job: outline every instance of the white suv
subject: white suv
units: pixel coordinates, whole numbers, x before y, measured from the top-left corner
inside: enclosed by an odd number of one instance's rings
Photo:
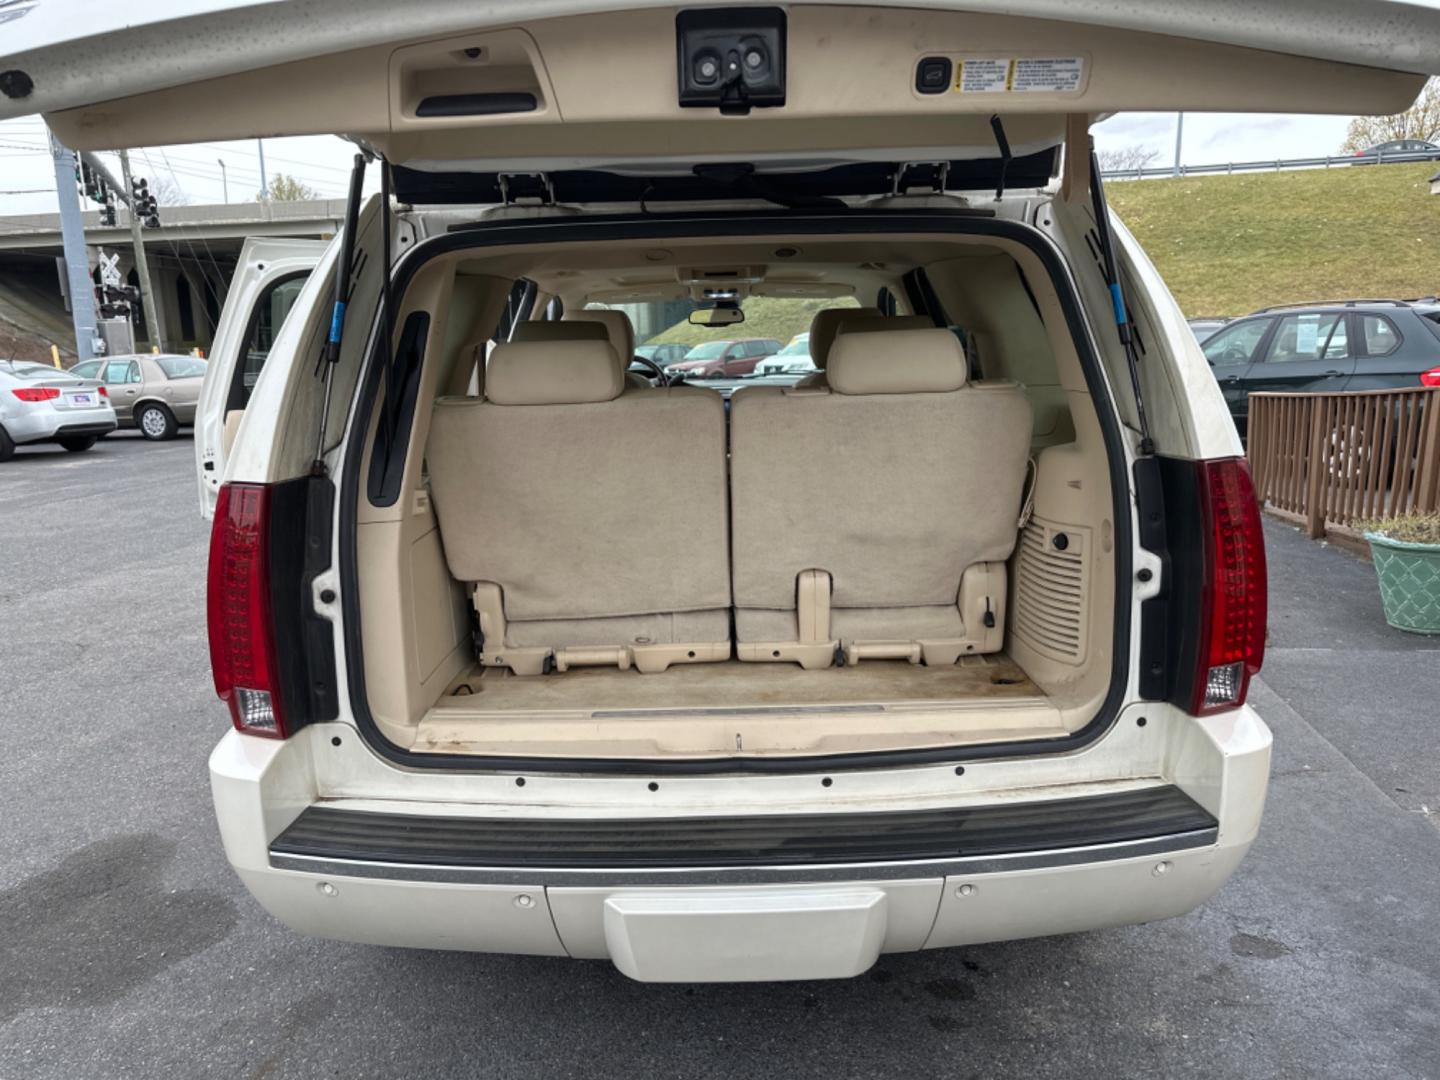
[[[196,426],[202,505],[214,512],[208,607],[215,683],[235,722],[209,764],[228,859],[261,904],[298,931],[377,944],[607,958],[637,980],[742,980],[850,977],[890,953],[1168,918],[1219,889],[1257,835],[1268,775],[1271,735],[1244,700],[1265,646],[1265,564],[1256,503],[1223,400],[1177,306],[1132,237],[1108,215],[1088,142],[1093,119],[1126,108],[1399,112],[1440,64],[1440,11],[1375,2],[1347,6],[1254,1],[1220,20],[1133,0],[1104,5],[830,6],[617,9],[595,0],[536,5],[364,5],[318,0],[307,5],[223,3],[174,18],[105,7],[84,31],[44,4],[11,23],[1,116],[44,110],[60,139],[79,148],[340,130],[360,145],[346,229],[326,248],[252,242],[229,293]],[[794,384],[715,390],[627,374],[635,323],[697,310],[711,327],[780,302],[817,301],[809,344],[817,369]],[[130,64],[132,40],[172,62]],[[382,193],[361,203],[367,157]]]

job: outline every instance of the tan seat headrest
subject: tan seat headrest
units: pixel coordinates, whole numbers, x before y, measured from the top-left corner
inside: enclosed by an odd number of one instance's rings
[[[495,347],[488,359],[485,388],[486,399],[493,404],[510,406],[576,404],[610,401],[619,396],[625,387],[622,368],[608,340],[559,340],[540,342],[510,342]]]
[[[922,315],[896,316],[871,315],[860,315],[855,318],[841,321],[837,329],[837,335],[891,331],[926,330],[935,328],[935,324],[930,317]]]
[[[833,392],[844,395],[939,393],[957,391],[966,385],[968,367],[962,346],[951,330],[930,327],[926,329],[898,330],[879,330],[839,335],[833,345],[826,371],[829,387]]]
[[[817,312],[813,318],[810,326],[809,349],[812,360],[817,368],[826,369],[830,350],[838,333],[841,324],[850,320],[883,317],[879,309],[874,307],[854,308],[828,308]]]
[[[630,319],[626,313],[620,310],[602,309],[584,309],[574,312],[568,312],[563,316],[562,325],[573,325],[591,323],[601,325],[606,331],[610,343],[627,369],[634,354],[634,329]]]
[[[606,330],[599,322],[586,323],[537,320],[519,321],[512,329],[510,343],[527,343],[588,340],[593,341],[609,340]]]

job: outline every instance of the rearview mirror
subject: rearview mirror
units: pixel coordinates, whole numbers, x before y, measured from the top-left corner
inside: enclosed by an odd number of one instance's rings
[[[687,321],[692,325],[709,328],[732,326],[745,321],[745,314],[738,305],[728,304],[718,304],[714,307],[694,310],[690,314]]]

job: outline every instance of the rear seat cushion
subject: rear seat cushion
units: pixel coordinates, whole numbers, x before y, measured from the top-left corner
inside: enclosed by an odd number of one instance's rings
[[[498,406],[538,406],[606,402],[618,397],[625,388],[623,374],[608,343],[592,341],[555,341],[499,345],[491,352],[486,368],[486,398]]]
[[[718,394],[695,388],[632,389],[617,397],[619,380],[612,367],[602,381],[609,400],[513,407],[481,399],[450,399],[437,402],[427,451],[433,496],[451,575],[463,582],[491,581],[501,587],[512,636],[525,633],[513,620],[577,620],[727,609],[730,605],[724,403]],[[505,364],[503,349],[527,348],[511,344],[494,350],[490,388],[493,395],[496,356]]]

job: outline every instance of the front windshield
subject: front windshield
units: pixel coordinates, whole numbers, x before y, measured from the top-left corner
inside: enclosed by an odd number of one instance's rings
[[[816,312],[832,308],[855,308],[860,306],[855,297],[806,297],[748,296],[739,304],[746,317],[742,323],[712,328],[689,324],[690,314],[702,305],[690,299],[614,306],[628,315],[636,331],[637,354],[650,357],[665,366],[697,361],[722,370],[706,374],[707,383],[756,380],[786,384],[796,382],[814,368],[809,362],[808,333]],[[777,351],[776,342],[789,343]]]

